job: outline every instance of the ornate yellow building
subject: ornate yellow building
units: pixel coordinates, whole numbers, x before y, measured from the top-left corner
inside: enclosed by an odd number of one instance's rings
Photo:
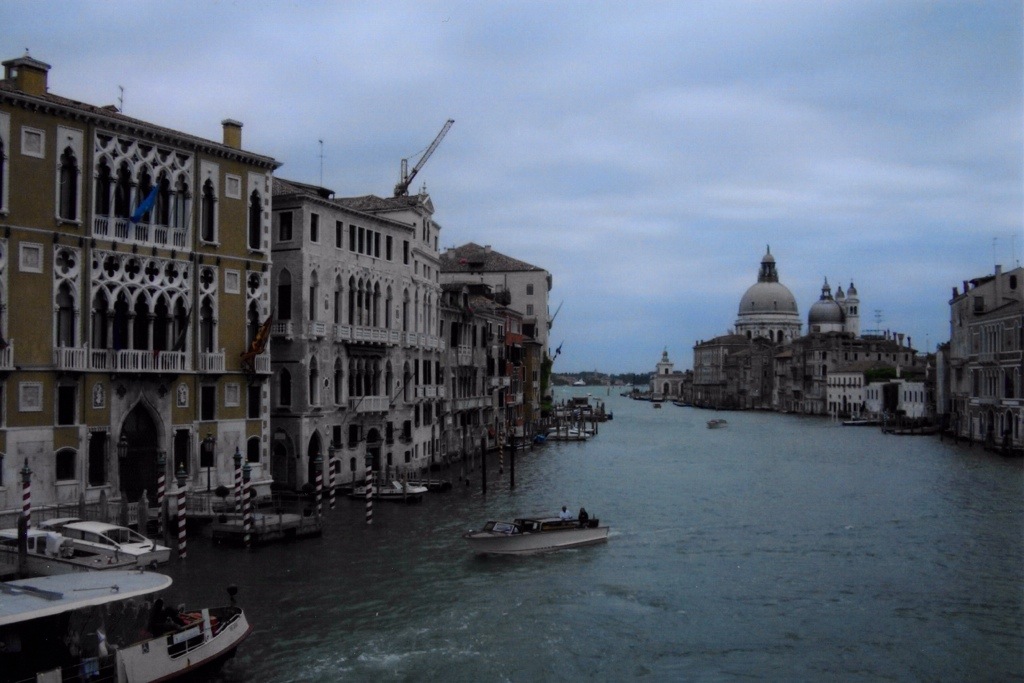
[[[193,492],[233,482],[235,449],[251,464],[254,481],[269,483],[269,348],[243,366],[241,358],[270,314],[270,230],[271,182],[276,160],[241,150],[241,122],[223,121],[223,142],[210,141],[124,116],[114,107],[97,107],[54,95],[47,88],[48,65],[27,56],[7,61],[0,89],[0,483],[0,512],[21,509],[23,471],[30,470],[32,507],[109,500],[138,501],[145,490],[153,501],[161,465],[168,480],[183,469]]]

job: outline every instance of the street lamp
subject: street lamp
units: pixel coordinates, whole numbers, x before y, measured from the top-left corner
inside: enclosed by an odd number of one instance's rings
[[[206,438],[202,442],[201,447],[202,463],[207,469],[207,482],[208,484],[207,491],[211,491],[211,471],[214,465],[216,440],[212,433],[208,433]]]

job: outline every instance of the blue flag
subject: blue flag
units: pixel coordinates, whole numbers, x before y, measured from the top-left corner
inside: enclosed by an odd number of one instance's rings
[[[158,192],[158,185],[154,185],[147,197],[140,203],[130,218],[130,222],[135,223],[139,222],[145,214],[151,210],[156,200]]]

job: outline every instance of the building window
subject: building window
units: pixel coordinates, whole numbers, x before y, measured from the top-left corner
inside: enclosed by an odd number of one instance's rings
[[[391,261],[393,257],[393,238],[390,234],[385,237],[385,255],[386,260]]]
[[[343,222],[339,221],[336,221],[336,229],[335,240],[336,248],[340,249],[344,247],[344,240],[343,235],[344,231],[343,226]]]
[[[291,311],[292,287],[290,274],[288,270],[282,270],[278,280],[277,293],[277,309],[278,319],[284,321],[291,320],[292,315]]]
[[[76,346],[75,307],[71,289],[67,283],[61,283],[56,296],[56,346],[71,348]]]
[[[73,425],[77,423],[76,416],[76,407],[77,385],[57,385],[57,413],[56,418],[57,425]]]
[[[107,453],[108,433],[103,431],[90,432],[88,449],[87,478],[88,486],[100,486],[107,483]]]
[[[216,409],[217,389],[216,385],[203,385],[201,388],[200,403],[200,421],[212,421],[216,419]]]
[[[61,157],[59,176],[59,217],[64,220],[71,221],[77,221],[78,217],[77,211],[78,199],[78,179],[79,171],[76,158],[72,149],[67,147]]]
[[[44,131],[37,129],[22,127],[22,154],[33,157],[40,158],[44,158],[45,154],[45,135]]]
[[[7,159],[4,139],[0,138],[0,212],[5,211],[6,209],[4,187],[5,189],[5,183],[6,163]],[[2,481],[0,481],[0,485],[2,485]]]
[[[207,180],[204,184],[202,189],[201,210],[201,239],[206,242],[214,242],[216,237],[215,223],[216,211],[216,201],[213,184],[211,180]]]
[[[279,398],[278,402],[280,406],[291,406],[292,400],[292,380],[290,372],[286,368],[282,368],[279,377]]]
[[[527,284],[526,289],[526,294],[530,296],[534,295],[534,285],[532,284]]]
[[[349,225],[349,251],[356,252],[356,242],[357,228],[353,225]]]
[[[260,437],[255,436],[248,439],[247,443],[246,462],[251,463],[260,463]]]
[[[189,472],[190,455],[192,439],[189,429],[180,429],[175,431],[174,435],[173,450],[173,465],[175,474],[180,471]]]
[[[357,241],[358,245],[357,250],[359,254],[364,253],[366,232],[364,228],[360,227],[357,230],[358,237]]]
[[[293,214],[290,212],[282,212],[279,214],[278,239],[280,241],[291,241],[293,237]]]
[[[61,481],[76,480],[76,453],[73,449],[65,448],[58,451],[55,456],[55,476],[56,480]]]
[[[314,357],[310,359],[309,368],[308,399],[310,405],[315,406],[320,405],[320,398],[319,375],[317,359]]]
[[[534,308],[533,304],[527,304],[526,307],[526,315],[531,316],[534,314]]]
[[[310,241],[313,243],[319,243],[319,215],[315,213],[311,213],[310,220],[311,218],[310,227]]]
[[[251,250],[259,250],[261,245],[260,242],[261,230],[262,202],[261,197],[258,191],[254,190],[250,195],[248,215],[248,248]]]
[[[403,240],[403,264],[408,266],[409,262],[409,258],[410,254],[409,249],[409,240]]]
[[[262,397],[262,385],[258,384],[249,384],[247,391],[247,417],[250,419],[258,419],[261,417]]]

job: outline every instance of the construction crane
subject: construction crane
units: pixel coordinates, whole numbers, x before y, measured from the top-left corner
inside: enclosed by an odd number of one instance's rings
[[[403,158],[401,161],[401,179],[394,189],[394,197],[408,196],[408,187],[419,171],[436,149],[451,127],[454,123],[454,119],[448,119],[438,134],[414,166],[410,172],[408,169],[408,159]]]

